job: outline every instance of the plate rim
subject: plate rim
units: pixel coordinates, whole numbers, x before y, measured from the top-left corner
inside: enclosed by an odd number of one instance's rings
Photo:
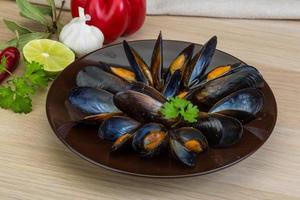
[[[52,82],[47,94],[45,107],[46,109],[47,120],[52,130],[56,136],[69,150],[80,158],[87,161],[92,164],[112,172],[116,172],[120,174],[131,175],[131,176],[149,178],[167,179],[172,178],[170,179],[181,178],[185,178],[205,175],[213,173],[230,167],[238,163],[251,156],[263,146],[267,141],[272,134],[275,128],[277,121],[278,110],[277,103],[275,96],[271,88],[265,80],[264,81],[271,94],[274,101],[274,121],[271,128],[270,133],[266,139],[253,151],[245,156],[234,161],[228,164],[208,171],[188,174],[178,175],[159,175],[143,174],[130,172],[123,170],[118,169],[111,167],[105,165],[97,162],[85,156],[69,145],[58,133],[50,119],[50,109],[49,103],[50,93],[52,92],[54,84],[64,71],[68,70],[73,63],[80,61],[89,56],[99,51],[113,46],[122,45],[122,41],[117,43],[111,44],[96,50],[86,55],[79,58],[66,67]],[[179,42],[184,43],[199,45],[202,47],[204,45],[198,43],[180,40],[167,39],[163,39],[163,41]],[[216,49],[216,50],[237,60],[242,63],[247,64],[247,63],[236,57],[222,50]],[[156,39],[143,39],[139,40],[135,40],[127,41],[129,43],[143,42],[152,41],[156,41]]]

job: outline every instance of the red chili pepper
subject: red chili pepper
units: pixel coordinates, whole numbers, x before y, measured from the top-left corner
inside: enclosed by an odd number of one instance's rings
[[[20,59],[20,53],[18,49],[14,47],[7,47],[7,48],[0,52],[0,59],[1,61],[4,55],[6,58],[6,69],[10,72],[12,73],[15,70],[19,63]],[[9,75],[9,73],[7,72],[3,72],[1,73],[0,74],[0,83],[2,83]]]
[[[97,27],[102,31],[105,37],[105,43],[109,43],[112,42],[122,35],[128,35],[133,33],[140,29],[143,24],[145,20],[146,12],[146,0],[72,0],[71,3],[72,17],[79,17],[78,11],[78,7],[81,7],[85,9],[85,13],[89,14],[91,17],[91,21],[88,23]]]

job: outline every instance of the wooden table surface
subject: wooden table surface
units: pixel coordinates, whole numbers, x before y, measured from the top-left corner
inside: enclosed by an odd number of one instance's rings
[[[273,90],[278,104],[278,120],[274,132],[262,148],[253,155],[240,163],[227,169],[206,176],[178,179],[157,179],[141,178],[115,173],[95,166],[81,159],[68,150],[55,136],[48,123],[45,111],[45,100],[47,91],[42,91],[33,98],[33,112],[28,115],[15,114],[10,111],[0,109],[0,199],[26,199],[30,200],[41,199],[145,199],[221,199],[300,199],[300,75],[300,21],[244,20],[216,19],[189,17],[149,16],[143,28],[137,33],[126,39],[130,40],[150,38],[155,38],[161,29],[164,34],[164,38],[169,39],[185,40],[200,43],[204,42],[211,36],[216,34],[219,38],[218,48],[234,55],[259,69]],[[25,24],[36,26],[18,16],[16,6],[13,1],[0,0],[0,18],[9,18]],[[4,42],[14,36],[0,23],[0,42]],[[70,19],[70,15],[67,11],[63,16],[65,22]],[[24,70],[20,67],[16,73],[20,73]]]

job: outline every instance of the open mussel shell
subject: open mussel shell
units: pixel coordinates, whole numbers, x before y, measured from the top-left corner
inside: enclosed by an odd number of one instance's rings
[[[218,102],[209,110],[209,113],[218,113],[233,117],[238,119],[244,122],[247,122],[255,118],[259,112],[260,112],[263,107],[264,103],[264,97],[261,91],[255,88],[247,88],[238,91],[229,95]]]
[[[132,137],[133,139],[134,134],[130,133],[125,133],[115,140],[111,148],[111,152],[114,152],[121,151],[129,147],[131,147],[132,141]]]
[[[188,150],[182,143],[175,138],[170,137],[170,149],[173,156],[174,157],[179,161],[185,165],[190,167],[194,167],[196,164],[196,156],[197,154],[193,152]]]
[[[205,72],[211,61],[216,49],[217,43],[217,38],[218,37],[214,36],[205,44],[203,46],[199,52],[193,57],[191,61],[187,66],[184,73],[183,77],[184,81],[184,85],[186,88],[190,88],[198,82],[197,80],[201,78]]]
[[[181,127],[183,128],[176,129],[174,132],[174,134],[177,140],[181,142],[188,150],[193,152],[196,153],[200,153],[208,149],[208,143],[205,137],[202,133],[202,132],[194,128],[188,127]]]
[[[176,96],[180,89],[181,85],[181,79],[182,75],[181,74],[181,70],[176,70],[171,76],[169,80],[166,84],[163,90],[163,93],[164,97],[168,99],[174,96]]]
[[[171,76],[175,71],[180,70],[182,75],[187,65],[190,61],[193,55],[194,47],[195,45],[193,44],[191,44],[188,46],[182,51],[179,54],[171,63],[169,67],[167,73],[166,71],[165,78],[166,82],[168,82]]]
[[[97,89],[89,87],[75,87],[77,88],[73,88],[70,92],[67,100],[71,106],[75,107],[77,109],[88,115],[96,115],[104,113],[111,113],[122,112],[114,105],[113,98],[113,94],[101,89]]]
[[[104,70],[105,66],[104,65],[102,69],[100,66],[86,66],[77,74],[76,81],[77,86],[82,87],[92,87],[98,89],[103,89],[113,93],[117,93],[118,92],[127,90],[130,84],[126,81]]]
[[[128,117],[122,116],[115,116],[105,120],[99,128],[98,132],[98,136],[102,139],[108,140],[111,141],[115,141],[119,138],[126,134],[132,134],[141,124],[138,122]],[[123,139],[118,141],[119,143],[123,142]]]
[[[129,68],[131,67],[118,65],[116,64],[104,63],[100,61],[99,63],[101,64],[103,69],[108,72],[117,76],[129,82],[135,82],[136,80],[136,76],[134,72]]]
[[[139,153],[143,156],[153,156],[159,154],[161,151],[165,146],[167,142],[167,131],[163,125],[155,123],[148,123],[143,126],[137,130],[134,134],[133,140],[132,142],[132,146],[135,151]]]
[[[222,147],[227,147],[232,145],[238,142],[242,136],[243,132],[243,127],[240,121],[234,118],[215,113],[212,114],[200,113],[200,116],[198,122],[193,125],[193,127],[201,131],[205,136],[210,146],[215,148]]]
[[[112,73],[124,79],[129,82],[134,82],[136,81],[136,77],[134,72],[124,67],[116,66],[111,66],[110,69]]]
[[[135,73],[136,77],[136,79],[138,82],[142,82],[148,85],[154,86],[153,85],[153,80],[152,75],[149,68],[145,62],[139,54],[129,45],[127,41],[124,40],[123,42],[123,46],[128,60],[130,64],[130,65]]]
[[[202,75],[201,79],[196,80],[197,82],[190,88],[194,88],[196,87],[204,84],[215,79],[229,74],[234,73],[241,69],[243,67],[247,67],[249,66],[243,63],[233,63],[235,64],[231,64],[219,66],[213,69],[207,73],[203,76]]]
[[[159,122],[163,123],[165,121],[162,117],[160,113],[160,110],[164,103],[153,97],[143,93],[131,90],[126,91],[118,93],[114,96],[114,103],[118,108],[129,116],[141,122]]]
[[[71,104],[69,100],[68,99],[65,101],[65,105],[67,109],[69,115],[72,122],[78,124],[95,125],[99,126],[105,120],[114,116],[124,116],[124,113],[120,111],[118,112],[111,112],[107,113],[93,114],[87,113],[78,108]]]
[[[187,98],[203,110],[207,110],[220,100],[232,93],[245,88],[262,88],[264,85],[264,80],[260,73],[256,69],[252,67],[248,66],[249,67],[243,67],[239,70],[237,72],[222,76],[211,81],[190,91]]]
[[[153,85],[157,90],[161,90],[162,88],[163,83],[162,80],[163,60],[163,43],[162,36],[161,31],[156,41],[153,52],[151,60],[151,72],[153,79]]]

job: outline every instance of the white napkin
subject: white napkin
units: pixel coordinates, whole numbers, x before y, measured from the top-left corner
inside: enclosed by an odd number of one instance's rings
[[[233,18],[243,18],[276,19],[300,19],[300,0],[147,0],[147,13],[153,15],[177,15],[200,16],[210,17]],[[45,3],[47,0],[31,0],[32,2],[41,3]],[[66,8],[69,8],[70,4],[70,0],[67,0]],[[62,0],[56,0],[58,6]]]
[[[251,18],[284,19],[300,19],[300,0],[148,0],[148,14],[157,14],[180,15],[201,16],[212,17],[235,18]]]

